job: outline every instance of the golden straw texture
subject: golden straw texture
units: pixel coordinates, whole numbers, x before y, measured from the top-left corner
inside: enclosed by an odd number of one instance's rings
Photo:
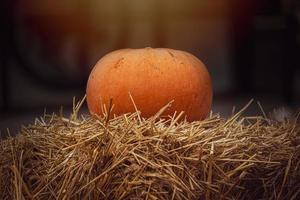
[[[88,116],[76,116],[82,102],[80,102],[69,119],[55,114],[44,116],[36,120],[34,124],[24,127],[16,137],[10,137],[0,142],[0,199],[148,199],[280,199],[289,199],[293,200],[300,199],[300,127],[296,119],[277,122],[261,117],[242,117],[242,111],[226,120],[218,115],[212,115],[205,120],[189,123],[185,121],[177,122],[180,115],[175,115],[166,120],[158,117],[168,105],[161,110],[157,115],[147,119],[141,118],[138,112],[117,117],[108,120],[108,116],[98,119]]]

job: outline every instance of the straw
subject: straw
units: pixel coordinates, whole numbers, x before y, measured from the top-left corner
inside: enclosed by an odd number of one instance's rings
[[[163,112],[170,104],[166,105],[152,117],[144,119],[135,106],[136,112],[114,117],[110,114],[112,104],[102,118],[77,114],[84,101],[76,103],[74,99],[74,108],[70,118],[64,118],[62,111],[58,114],[48,114],[36,119],[34,123],[23,127],[16,137],[10,137],[0,141],[0,199],[142,199],[295,199],[300,199],[300,128],[297,118],[280,122],[269,119],[263,110],[263,116],[246,117],[242,115],[252,101],[238,112],[228,119],[221,117],[217,114],[211,114],[207,119],[190,123],[184,120],[179,121],[184,113],[160,119]]]

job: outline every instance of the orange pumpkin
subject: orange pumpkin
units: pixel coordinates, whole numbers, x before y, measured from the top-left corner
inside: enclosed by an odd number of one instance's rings
[[[200,120],[206,117],[211,108],[212,98],[212,88],[210,76],[205,66],[201,61],[191,54],[186,52],[177,50],[160,48],[155,49],[151,48],[145,48],[143,49],[123,49],[112,52],[106,55],[97,62],[90,75],[87,85],[87,102],[89,110],[92,114],[96,114],[100,116],[103,114],[103,105],[107,108],[110,103],[110,99],[112,99],[113,107],[112,114],[120,115],[124,113],[135,112],[135,108],[132,99],[143,117],[148,117],[152,116],[156,113],[164,106],[174,99],[172,106],[165,111],[164,115],[173,115],[175,111],[179,112],[183,111],[188,121]]]

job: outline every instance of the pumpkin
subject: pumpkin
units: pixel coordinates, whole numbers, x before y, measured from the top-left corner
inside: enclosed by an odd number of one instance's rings
[[[103,115],[103,107],[108,108],[111,101],[113,105],[112,114],[118,115],[135,112],[136,108],[140,111],[142,116],[147,118],[154,115],[164,106],[173,100],[172,105],[164,112],[164,116],[173,115],[175,111],[179,112],[184,111],[185,118],[189,121],[200,120],[206,117],[211,108],[212,100],[212,86],[210,76],[204,64],[197,58],[191,54],[183,51],[164,48],[148,48],[142,49],[123,49],[111,52],[103,57],[97,62],[89,76],[86,92],[88,108],[91,114],[101,116]]]

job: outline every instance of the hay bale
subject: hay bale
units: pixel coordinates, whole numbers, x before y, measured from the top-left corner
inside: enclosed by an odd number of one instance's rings
[[[217,115],[212,115],[205,120],[189,123],[185,121],[177,122],[180,115],[158,120],[157,116],[162,113],[164,108],[154,117],[147,119],[141,118],[138,112],[109,119],[109,115],[96,119],[89,116],[76,116],[80,106],[76,106],[70,119],[54,114],[44,116],[36,120],[34,124],[24,127],[16,137],[11,137],[1,141],[0,146],[0,199],[300,199],[300,127],[295,120],[288,120],[281,122],[274,121],[261,117],[241,117],[242,111],[228,119],[224,119]]]

